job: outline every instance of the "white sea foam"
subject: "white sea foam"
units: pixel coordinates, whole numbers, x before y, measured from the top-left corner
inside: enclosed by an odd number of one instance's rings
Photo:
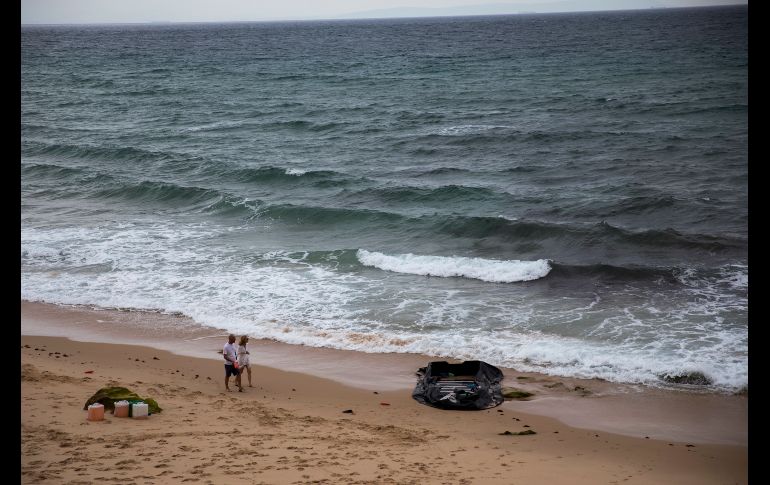
[[[372,352],[406,352],[461,359],[480,359],[492,364],[562,376],[597,377],[613,381],[660,385],[660,375],[699,371],[711,378],[716,386],[734,390],[747,384],[747,329],[742,323],[746,302],[717,299],[710,284],[699,284],[694,272],[682,277],[694,295],[688,305],[671,301],[669,293],[590,293],[585,297],[554,295],[554,299],[530,299],[520,285],[489,285],[471,280],[462,290],[448,280],[424,281],[419,288],[394,286],[381,276],[334,270],[333,265],[308,262],[307,252],[275,250],[258,253],[240,251],[220,240],[230,229],[204,225],[163,223],[115,225],[87,228],[22,228],[21,297],[29,300],[178,312],[200,323],[228,331],[297,344]],[[541,277],[549,272],[547,261],[522,262],[450,257],[402,255],[389,256],[360,249],[359,260],[394,265],[399,272],[488,279],[505,275],[503,281],[522,281],[526,276]],[[732,266],[724,269],[724,286],[748,271],[745,267]],[[214,251],[210,241],[218,241]]]
[[[514,126],[502,125],[481,125],[469,124],[467,125],[452,126],[439,129],[436,134],[443,136],[452,136],[472,134],[478,134],[495,129],[514,129]]]
[[[748,289],[748,266],[739,264],[725,265],[720,270],[720,275],[721,277],[720,282],[725,283],[736,289]]]
[[[291,175],[300,176],[308,172],[304,169],[294,168],[289,168],[284,172],[288,175]]]
[[[323,328],[301,327],[270,322],[260,325],[260,336],[288,343],[341,349],[372,353],[413,353],[465,360],[482,360],[495,365],[558,376],[605,379],[609,381],[644,384],[654,386],[665,385],[660,376],[700,372],[712,380],[714,387],[729,390],[739,389],[747,384],[747,360],[745,356],[733,358],[730,362],[719,361],[694,352],[687,355],[672,354],[663,346],[639,347],[630,342],[619,345],[526,331],[509,331],[491,332],[473,328],[445,330],[432,333],[422,333],[402,331],[388,332],[363,330],[361,326],[333,324]],[[232,330],[240,332],[253,332],[253,324],[245,323]],[[730,351],[729,346],[736,344],[727,339],[715,351]]]
[[[359,249],[356,256],[362,264],[393,272],[444,277],[465,277],[489,282],[506,283],[535,280],[546,276],[551,270],[548,260],[543,259],[534,261],[503,260],[491,260],[482,258],[431,256],[408,254],[391,255]]]

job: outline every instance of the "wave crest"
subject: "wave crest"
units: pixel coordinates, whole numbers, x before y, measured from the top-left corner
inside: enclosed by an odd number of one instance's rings
[[[498,283],[506,283],[535,280],[546,276],[551,270],[548,260],[543,259],[534,261],[503,260],[492,260],[480,258],[432,256],[408,254],[391,255],[359,249],[356,254],[357,258],[363,265],[374,267],[388,271],[411,274],[445,277],[463,277]]]

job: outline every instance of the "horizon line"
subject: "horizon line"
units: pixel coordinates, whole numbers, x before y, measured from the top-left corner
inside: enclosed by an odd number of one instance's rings
[[[678,10],[708,8],[739,7],[748,7],[748,3],[740,4],[701,5],[681,7],[656,7],[634,8],[603,10],[576,10],[549,12],[523,11],[515,13],[449,15],[434,15],[367,17],[328,17],[306,18],[277,18],[253,20],[204,20],[196,21],[192,20],[186,21],[164,20],[157,21],[89,22],[54,23],[21,23],[20,27],[39,26],[95,26],[118,25],[155,25],[212,24],[245,23],[297,22],[340,21],[382,20],[409,19],[454,18],[506,16],[546,15],[594,13],[644,11],[657,10]]]

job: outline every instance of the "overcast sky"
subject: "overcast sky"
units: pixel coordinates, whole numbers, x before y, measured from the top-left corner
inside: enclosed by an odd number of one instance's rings
[[[621,9],[628,8],[683,7],[728,4],[747,4],[747,0],[514,0],[504,1],[484,0],[231,0],[21,0],[21,24],[122,23],[151,22],[206,22],[313,19],[330,18],[460,15]]]

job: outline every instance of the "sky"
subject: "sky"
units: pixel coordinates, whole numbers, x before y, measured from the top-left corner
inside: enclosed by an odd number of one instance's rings
[[[629,9],[643,8],[684,7],[735,4],[747,5],[747,0],[511,0],[500,2],[490,0],[246,0],[21,0],[21,24],[143,23],[156,22],[208,22],[323,19],[461,15],[482,15],[515,13]]]

